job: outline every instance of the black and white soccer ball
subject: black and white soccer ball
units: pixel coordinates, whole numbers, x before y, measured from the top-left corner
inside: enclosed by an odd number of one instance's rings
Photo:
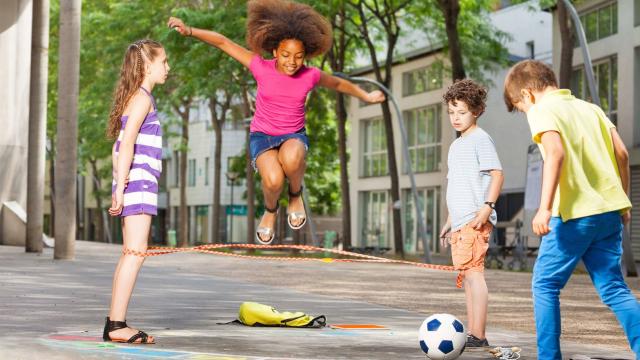
[[[420,346],[429,359],[436,360],[449,360],[458,358],[465,349],[467,335],[463,323],[454,316],[449,314],[434,314],[426,319],[419,328],[419,340]]]

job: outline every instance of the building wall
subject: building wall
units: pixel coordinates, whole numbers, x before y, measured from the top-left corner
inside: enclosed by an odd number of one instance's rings
[[[26,208],[28,124],[29,109],[31,40],[32,4],[30,0],[3,0],[0,4],[0,55],[0,84],[0,129],[0,163],[2,167],[0,174],[0,212],[4,201],[17,201],[22,207]]]

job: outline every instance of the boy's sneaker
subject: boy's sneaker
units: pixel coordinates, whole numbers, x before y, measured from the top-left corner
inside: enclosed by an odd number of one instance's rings
[[[469,348],[473,348],[488,347],[490,346],[486,338],[484,339],[480,339],[471,334],[470,333],[467,337],[466,342],[466,347]]]

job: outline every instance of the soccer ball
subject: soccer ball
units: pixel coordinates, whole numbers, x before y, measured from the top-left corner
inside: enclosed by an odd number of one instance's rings
[[[419,330],[419,340],[420,346],[429,359],[436,360],[445,360],[456,359],[461,355],[465,348],[467,335],[463,324],[455,316],[448,314],[434,314],[426,319],[422,324]]]

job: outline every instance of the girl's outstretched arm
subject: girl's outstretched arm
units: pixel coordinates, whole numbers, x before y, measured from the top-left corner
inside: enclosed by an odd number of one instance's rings
[[[184,36],[190,36],[202,41],[223,51],[238,61],[243,65],[248,68],[252,58],[256,54],[232,41],[223,35],[213,31],[202,29],[200,29],[185,25],[181,19],[173,17],[169,17],[168,26],[174,29]]]
[[[368,103],[382,103],[385,99],[385,95],[381,91],[377,90],[369,93],[364,90],[352,82],[328,74],[324,72],[321,72],[321,76],[318,85],[344,93],[358,98]]]

